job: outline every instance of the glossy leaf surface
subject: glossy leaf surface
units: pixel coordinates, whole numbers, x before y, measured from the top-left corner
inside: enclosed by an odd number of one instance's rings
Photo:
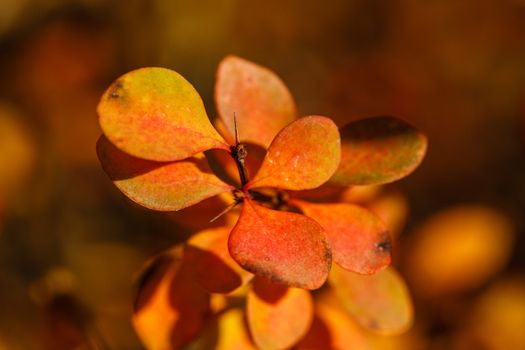
[[[285,349],[289,348],[301,339],[306,333],[311,324],[313,316],[313,303],[311,295],[307,290],[295,288],[289,288],[283,285],[273,283],[265,279],[260,278],[256,278],[254,285],[247,298],[247,318],[249,327],[252,337],[258,348],[262,350]]]
[[[228,56],[220,63],[217,73],[217,80],[215,90],[215,98],[218,112],[230,134],[235,135],[233,115],[235,112],[240,141],[247,142],[252,142],[266,148],[278,132],[296,118],[296,109],[292,96],[282,81],[270,70],[248,61],[234,56]]]
[[[270,146],[261,166],[254,179],[248,183],[247,188],[260,187],[274,187],[292,190],[303,190],[315,188],[321,185],[331,177],[339,165],[341,153],[339,132],[335,124],[328,118],[320,116],[308,116],[299,119],[285,127],[275,138]]]
[[[140,159],[128,155],[118,149],[102,135],[97,144],[97,153],[104,170],[117,187],[129,198],[139,204],[151,209],[165,211],[175,211],[186,207],[218,194],[232,189],[233,187],[222,182],[212,173],[204,156],[200,155],[181,161],[171,162],[157,162]]]
[[[331,263],[331,251],[326,241],[324,231],[318,223],[308,217],[299,214],[272,210],[258,205],[249,200],[245,199],[241,215],[237,224],[232,231],[229,240],[229,250],[232,257],[244,268],[253,273],[290,286],[311,289],[319,288],[327,278]]]
[[[99,121],[102,129],[107,138],[121,150],[139,158],[158,161],[170,161],[183,159],[212,148],[228,148],[225,142],[210,123],[200,97],[191,84],[176,72],[163,68],[152,68],[139,69],[130,72],[117,79],[107,90],[102,97],[98,107]]]
[[[182,266],[181,259],[176,252],[171,251],[156,258],[143,274],[139,286],[139,291],[136,299],[134,313],[132,321],[135,330],[146,347],[153,350],[176,349],[192,340],[204,326],[204,322],[208,314],[209,302],[209,294],[192,280],[191,274]]]
[[[391,258],[391,242],[388,230],[379,218],[368,210],[356,205],[346,203],[326,204],[314,204],[296,200],[291,203],[296,205],[308,216],[314,219],[325,229],[327,238],[332,249],[333,261],[348,270],[362,274],[372,274],[389,265]]]
[[[368,276],[352,273],[334,265],[330,277],[330,281],[337,295],[346,309],[358,323],[371,330],[384,334],[398,334],[404,332],[411,326],[413,318],[413,309],[411,299],[406,286],[400,275],[392,268],[387,268],[373,275]]]
[[[228,293],[239,287],[251,277],[251,274],[240,267],[231,257],[228,250],[228,238],[232,227],[219,227],[219,228],[204,230],[192,236],[188,241],[184,250],[184,259],[193,278],[202,286],[211,293]]]
[[[388,183],[399,179],[411,173],[421,162],[426,152],[427,140],[425,136],[416,129],[407,123],[392,117],[377,117],[357,121],[346,125],[341,130],[341,143],[342,153],[340,166],[330,181],[332,183],[342,185],[368,185]]]

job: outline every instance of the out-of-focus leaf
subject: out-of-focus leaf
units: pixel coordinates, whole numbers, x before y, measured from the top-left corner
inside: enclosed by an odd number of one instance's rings
[[[479,286],[502,269],[510,257],[514,239],[514,230],[507,217],[495,210],[487,207],[477,206],[461,206],[447,209],[429,218],[416,232],[407,255],[406,265],[407,273],[415,291],[422,297],[431,297],[468,290]]]
[[[393,241],[396,242],[396,239],[400,234],[405,224],[409,210],[407,200],[401,192],[386,192],[379,195],[366,204],[366,207],[380,218],[384,222],[390,233]]]
[[[249,293],[247,299],[247,316],[249,328],[254,341],[260,350],[286,349],[292,346],[300,340],[306,333],[311,324],[313,317],[313,303],[312,298],[309,292],[303,289],[293,288],[289,288],[283,285],[273,283],[263,278],[256,278],[252,289]]]
[[[351,350],[356,349],[365,350],[370,349],[363,329],[345,312],[340,308],[338,304],[329,299],[335,298],[334,293],[323,293],[315,302],[315,313],[312,325],[305,337],[301,340],[296,349],[310,350],[315,349],[340,350]]]
[[[246,198],[243,207],[239,221],[230,234],[229,245],[230,255],[245,269],[253,273],[290,286],[311,289],[319,288],[327,278],[331,263],[331,253],[322,227],[315,221],[303,215],[289,212],[276,211],[258,205]]]
[[[295,200],[290,203],[298,206],[306,215],[314,219],[325,229],[327,238],[332,250],[333,261],[345,269],[362,274],[372,274],[390,264],[391,256],[391,242],[388,230],[379,218],[368,210],[356,205],[344,203],[316,204]]]
[[[158,162],[145,160],[133,157],[119,150],[102,135],[97,144],[97,153],[104,169],[116,186],[128,197],[139,204],[151,209],[166,211],[175,211],[192,205],[205,199],[227,191],[234,188],[220,180],[211,172],[206,159],[202,154],[181,161],[169,162]]]
[[[219,228],[204,230],[192,236],[188,241],[185,247],[184,254],[184,260],[187,267],[194,279],[207,290],[212,293],[228,293],[236,289],[249,280],[251,274],[242,268],[232,259],[228,250],[228,238],[232,227],[219,227]]]
[[[245,323],[243,310],[237,309],[230,309],[221,315],[218,321],[218,332],[219,334],[217,343],[214,349],[219,350],[254,350],[256,349],[251,340]]]
[[[307,200],[311,202],[338,202],[341,194],[347,187],[336,186],[326,183],[314,189],[301,191],[295,191],[292,197]]]
[[[7,200],[7,198],[16,194],[22,184],[27,180],[34,165],[35,159],[35,146],[28,131],[20,121],[20,117],[15,111],[6,105],[0,104],[0,200]]]
[[[342,191],[340,192],[339,201],[357,204],[364,205],[368,203],[373,200],[381,193],[382,187],[381,185],[363,185],[361,186],[351,186],[347,187]]]
[[[340,166],[329,182],[340,185],[368,185],[388,183],[399,179],[411,173],[421,162],[426,152],[427,146],[427,140],[425,136],[412,126],[400,120],[390,117],[377,117],[357,121],[346,125],[341,130],[341,146],[342,152]]]
[[[475,302],[473,308],[469,313],[464,329],[458,333],[458,345],[457,349],[464,350],[472,349],[476,348],[500,350],[513,349],[521,349],[525,343],[525,334],[523,331],[525,328],[525,280],[521,277],[513,277],[499,281],[480,297]]]
[[[215,90],[215,98],[218,112],[230,134],[235,136],[234,117],[235,112],[240,141],[255,143],[266,148],[281,129],[293,121],[296,117],[296,109],[292,96],[282,81],[270,70],[235,56],[228,56],[220,63],[217,73],[217,80]]]
[[[337,168],[340,162],[341,152],[339,133],[335,124],[328,118],[320,116],[308,116],[299,119],[282,129],[272,142],[260,168],[254,179],[247,184],[247,188],[260,187],[274,187],[291,190],[303,190],[316,188],[328,180]]]
[[[413,319],[413,307],[408,290],[401,276],[391,267],[384,269],[373,275],[368,276],[352,273],[334,265],[330,274],[330,281],[334,288],[336,294],[346,309],[356,321],[363,326],[373,331],[384,334],[398,334],[404,332],[411,326]]]
[[[385,335],[372,332],[366,332],[367,340],[370,348],[374,350],[422,350],[435,349],[429,343],[429,338],[419,326],[419,329],[417,324],[405,333],[394,335]]]
[[[192,340],[204,326],[205,319],[208,315],[209,303],[209,294],[196,283],[187,269],[183,266],[181,256],[177,251],[172,250],[157,257],[144,272],[139,283],[139,290],[136,298],[134,313],[132,321],[135,329],[141,340],[147,348],[153,350],[176,349]]]
[[[214,148],[221,148],[229,151],[229,147],[213,127],[208,118],[201,99],[191,84],[176,72],[163,68],[143,68],[128,73],[117,79],[105,92],[98,107],[99,121],[103,131],[107,138],[121,150],[131,155],[144,159],[159,161],[171,161],[183,159],[203,151]]]

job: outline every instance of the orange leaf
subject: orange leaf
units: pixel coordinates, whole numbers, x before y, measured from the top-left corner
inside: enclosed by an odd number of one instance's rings
[[[214,227],[226,226],[231,215],[222,215],[212,222],[209,222],[227,208],[231,204],[234,202],[233,196],[228,192],[224,192],[224,193],[211,197],[191,206],[179,211],[168,213],[170,214],[164,215],[171,220],[177,225],[188,229],[190,233]],[[227,214],[232,214],[234,210],[227,212]],[[233,224],[238,220],[234,217]],[[240,214],[240,209],[235,208],[236,209]]]
[[[413,236],[410,247],[410,253],[407,257],[407,274],[414,288],[420,297],[429,298],[470,290],[480,286],[503,269],[511,257],[515,235],[515,231],[511,222],[503,213],[489,207],[469,205],[448,208],[430,217],[417,231]]]
[[[327,298],[334,298],[333,293],[323,293],[320,298],[316,298],[315,303],[315,316],[310,330],[295,348],[297,350],[302,349],[306,350],[321,349],[353,350],[354,349],[365,350],[370,349],[364,330],[341,308],[336,305],[330,300],[326,301]]]
[[[273,283],[267,280],[260,278],[256,278],[252,289],[249,293],[247,299],[247,316],[249,328],[254,341],[260,350],[285,349],[291,347],[301,339],[307,332],[311,324],[313,317],[313,301],[309,292],[303,289],[293,288],[289,288],[283,285]]]
[[[341,130],[341,164],[329,182],[340,185],[367,185],[389,183],[404,177],[413,171],[421,162],[426,152],[427,146],[427,138],[416,129],[407,123],[392,117],[377,117],[357,121],[346,125]]]
[[[253,273],[290,286],[311,289],[319,288],[326,280],[331,264],[331,251],[326,241],[324,231],[318,223],[304,215],[288,212],[276,211],[257,205],[246,197],[240,218],[230,235],[229,242],[230,255],[244,268]]]
[[[341,151],[339,133],[335,124],[328,118],[320,116],[308,116],[297,120],[280,131],[271,144],[260,168],[254,179],[247,184],[246,188],[261,187],[274,187],[292,190],[303,190],[315,188],[321,185],[331,177],[339,165]]]
[[[204,326],[204,321],[208,314],[209,302],[209,294],[196,284],[186,269],[182,266],[180,256],[176,251],[172,250],[157,257],[144,273],[141,279],[132,322],[137,333],[146,347],[153,350],[176,349],[192,340]]]
[[[229,293],[248,281],[251,276],[251,274],[241,268],[231,257],[228,250],[228,238],[232,227],[220,227],[202,231],[192,236],[188,241],[185,247],[184,254],[184,259],[194,279],[209,292],[216,293]]]
[[[391,256],[391,240],[387,229],[380,219],[368,210],[356,205],[344,203],[330,204],[313,204],[293,199],[292,204],[296,205],[308,216],[314,219],[325,229],[327,238],[332,249],[333,260],[342,267],[348,270],[362,274],[372,274],[390,264]]]
[[[222,148],[229,151],[229,147],[213,127],[208,118],[201,99],[191,84],[176,72],[163,68],[156,68],[150,67],[132,71],[120,77],[108,88],[102,97],[98,107],[99,121],[102,129],[107,138],[121,150],[131,155],[144,159],[159,161],[171,161],[183,159],[203,151],[214,148]]]
[[[234,188],[224,183],[212,173],[204,156],[200,155],[181,161],[171,162],[159,162],[144,160],[130,156],[119,150],[102,135],[97,144],[97,153],[104,170],[119,189],[128,197],[137,203],[153,210],[174,211],[190,206],[203,200]]]
[[[505,277],[492,284],[481,296],[477,297],[467,314],[466,319],[462,324],[462,330],[457,336],[461,338],[459,341],[463,346],[457,349],[492,349],[496,350],[517,349],[522,349],[525,342],[525,334],[523,330],[525,329],[525,281],[522,273],[509,277]]]
[[[237,309],[230,309],[221,315],[218,321],[218,333],[219,333],[216,346],[213,348],[216,350],[256,350],[255,346],[252,343],[245,323],[243,310]]]
[[[235,133],[233,114],[236,114],[238,133],[241,141],[254,143],[267,148],[270,143],[277,133],[296,118],[296,110],[293,98],[283,82],[270,70],[235,56],[228,56],[220,63],[217,73],[217,80],[215,88],[215,99],[218,112],[226,127],[233,136]]]
[[[334,264],[330,277],[330,282],[334,287],[335,292],[345,308],[358,323],[371,330],[384,334],[398,334],[404,332],[411,326],[413,319],[413,306],[406,285],[398,273],[391,267],[384,269],[373,275],[368,276],[356,274],[345,270]]]

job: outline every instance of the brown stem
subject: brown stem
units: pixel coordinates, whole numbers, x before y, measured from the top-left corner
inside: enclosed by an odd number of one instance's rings
[[[235,162],[238,170],[241,183],[241,187],[244,187],[248,182],[248,180],[245,165],[244,163],[248,153],[247,148],[244,144],[237,143],[235,146],[231,146],[231,155]]]

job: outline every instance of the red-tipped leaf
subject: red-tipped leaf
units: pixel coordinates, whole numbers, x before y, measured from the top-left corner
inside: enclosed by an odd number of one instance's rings
[[[233,258],[245,269],[257,275],[291,286],[309,289],[319,288],[326,280],[331,264],[331,252],[326,240],[323,228],[315,221],[303,215],[273,210],[261,206],[254,203],[250,199],[245,199],[240,218],[230,235],[229,244],[229,251]]]
[[[308,116],[299,119],[285,127],[275,138],[270,146],[261,166],[255,177],[247,184],[247,188],[262,187],[274,187],[291,190],[303,190],[315,188],[321,185],[331,177],[339,165],[341,153],[339,131],[331,119],[321,116]]]
[[[167,211],[175,211],[190,206],[203,200],[234,188],[221,181],[213,174],[208,165],[206,158],[202,154],[181,161],[169,162],[158,162],[145,160],[133,157],[119,150],[102,135],[97,144],[97,153],[104,170],[117,187],[130,199],[141,205],[154,210]]]
[[[217,80],[215,88],[215,97],[217,109],[220,116],[231,135],[235,135],[235,129],[233,115],[236,114],[238,133],[241,141],[255,143],[266,148],[278,132],[296,118],[296,109],[292,96],[282,81],[271,71],[261,66],[235,56],[228,56],[220,63],[217,73]]]
[[[202,100],[192,85],[176,72],[163,68],[150,67],[134,70],[118,78],[104,93],[98,106],[99,121],[102,129],[107,138],[121,150],[131,155],[144,159],[159,161],[170,161],[183,159],[203,151],[214,148],[228,149],[228,146],[211,124],[207,116]]]
[[[370,211],[359,206],[345,203],[323,204],[314,204],[302,201],[294,200],[293,204],[297,205],[306,215],[314,219],[325,229],[328,240],[332,249],[333,260],[343,268],[361,274],[372,274],[390,264],[391,256],[391,242],[388,230],[380,219]]]
[[[422,133],[404,121],[391,117],[377,117],[361,120],[348,124],[341,129],[341,146],[342,152],[340,166],[329,182],[340,185],[368,185],[390,183],[408,175],[420,164],[426,152],[427,146],[427,139]]]

